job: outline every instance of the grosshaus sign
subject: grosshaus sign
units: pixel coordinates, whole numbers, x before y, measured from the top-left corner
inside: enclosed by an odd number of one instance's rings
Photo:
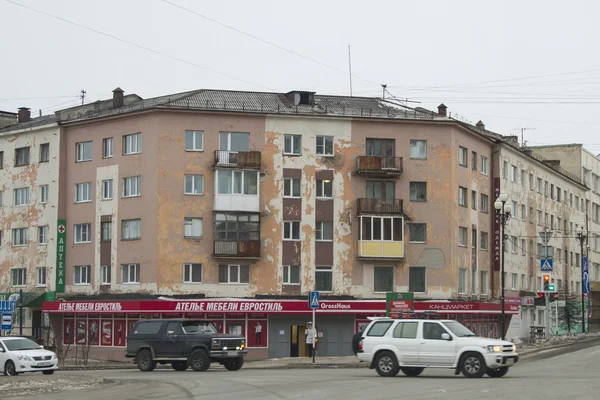
[[[65,270],[66,240],[66,220],[60,220],[59,218],[57,225],[57,250],[56,273],[56,279],[55,292],[60,293],[65,293]]]

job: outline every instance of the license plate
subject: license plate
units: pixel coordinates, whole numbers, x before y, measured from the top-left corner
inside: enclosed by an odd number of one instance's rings
[[[37,366],[40,367],[47,367],[52,365],[52,363],[48,362],[44,362],[46,363],[38,363]]]
[[[510,365],[514,364],[514,359],[512,358],[510,358],[506,360],[506,364],[510,364]]]
[[[237,356],[238,354],[238,352],[236,351],[228,351],[227,354],[229,356]]]

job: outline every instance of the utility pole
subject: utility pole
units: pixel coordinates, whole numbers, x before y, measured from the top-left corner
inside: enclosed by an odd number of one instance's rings
[[[525,146],[524,135],[524,131],[527,130],[534,130],[537,128],[523,127],[522,128],[518,128],[516,129],[520,129],[521,133],[521,147],[523,147]]]
[[[348,45],[348,50],[349,68],[349,74],[350,92],[350,97],[352,97],[352,78],[351,59],[351,47],[352,46]]]
[[[545,299],[546,319],[545,324],[546,338],[549,339],[550,337],[550,309],[549,305],[550,295],[547,291],[544,294]],[[544,228],[544,265],[546,264],[548,257],[548,243],[547,226],[545,223]],[[552,276],[550,273],[550,277]]]
[[[81,104],[84,105],[84,100],[86,96],[86,91],[82,89],[79,96],[80,97],[82,102]]]

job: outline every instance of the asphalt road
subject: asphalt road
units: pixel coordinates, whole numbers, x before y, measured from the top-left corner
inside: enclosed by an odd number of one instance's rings
[[[392,399],[400,397],[412,400],[428,400],[435,399],[458,400],[470,399],[553,400],[567,399],[571,400],[600,399],[600,345],[580,351],[537,361],[524,361],[513,367],[505,377],[472,379],[456,376],[449,370],[425,370],[420,377],[412,378],[406,377],[400,372],[396,378],[381,378],[372,370],[362,368],[348,369],[325,369],[241,370],[237,372],[229,372],[220,369],[199,373],[189,370],[185,372],[159,371],[144,373],[135,370],[66,372],[57,374],[103,376],[120,382],[106,386],[30,397],[20,397],[19,399],[67,400],[74,399],[96,400],[117,399],[121,400],[138,399],[163,399],[167,400],[208,399],[212,400],[225,399],[261,400],[282,399]]]

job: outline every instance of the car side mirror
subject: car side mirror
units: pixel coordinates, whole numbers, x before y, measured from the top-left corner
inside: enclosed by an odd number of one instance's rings
[[[0,353],[4,353],[6,351],[4,349],[0,347]]]
[[[167,334],[170,335],[174,335],[175,332],[173,331],[168,331]]]
[[[44,349],[44,346],[42,345],[39,346],[40,349]]]
[[[450,335],[447,333],[442,333],[441,338],[441,339],[446,340],[452,340]]]

